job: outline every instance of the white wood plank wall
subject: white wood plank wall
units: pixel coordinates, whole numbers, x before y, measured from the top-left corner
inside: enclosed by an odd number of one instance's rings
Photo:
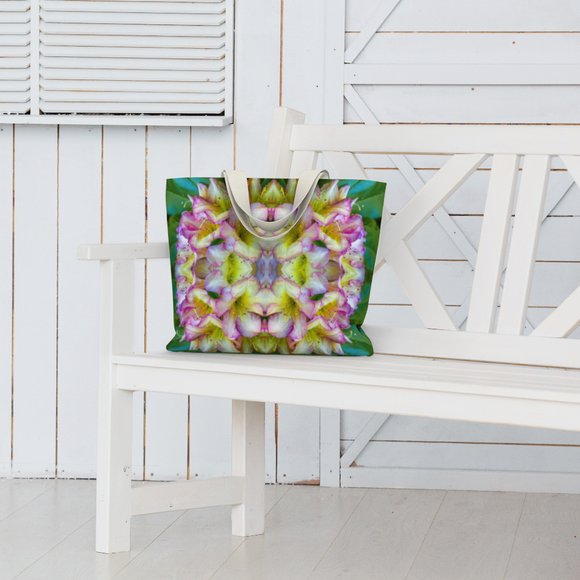
[[[580,80],[576,74],[580,61],[580,13],[574,1],[562,0],[548,4],[532,4],[522,0],[479,2],[452,0],[441,4],[422,0],[346,0],[346,54],[368,30],[373,18],[386,18],[354,61],[354,65],[373,65],[369,71],[345,68],[345,79],[352,79],[353,86],[345,88],[344,123],[548,123],[580,124]],[[578,492],[580,485],[580,436],[571,433],[397,416],[390,416],[357,456],[351,468],[342,469],[342,486],[445,487],[459,489],[489,489]],[[550,210],[541,232],[528,318],[534,328],[580,284],[580,191],[558,159],[552,165],[546,211]],[[434,217],[411,238],[411,246],[451,313],[465,310],[473,281],[473,266]],[[491,161],[484,164],[443,207],[474,249],[478,247]],[[393,274],[385,266],[377,276],[371,296],[370,316],[381,322],[397,326],[423,326]],[[389,156],[361,155],[360,160],[371,178],[387,182],[388,207],[395,214],[415,192]],[[341,450],[346,451],[366,427],[379,426],[381,421],[363,413],[341,412]],[[426,182],[448,159],[444,156],[407,156],[419,179]],[[542,65],[549,63],[566,74],[550,82]],[[368,84],[356,84],[350,70],[370,76]],[[478,476],[484,470],[492,477]],[[580,338],[578,330],[571,338]]]
[[[273,107],[282,104],[305,112],[309,123],[362,123],[361,114],[343,96],[343,45],[351,48],[377,10],[389,16],[358,57],[354,64],[409,64],[414,78],[437,65],[446,65],[450,84],[365,84],[352,87],[366,107],[365,118],[384,123],[579,123],[580,11],[573,0],[536,3],[519,0],[482,2],[458,0],[435,3],[429,0],[247,0],[236,4],[235,128],[22,126],[0,125],[0,407],[0,476],[26,477],[94,477],[96,460],[96,392],[98,301],[98,267],[74,259],[77,243],[165,240],[164,181],[167,177],[218,175],[224,167],[239,167],[254,175],[262,175]],[[360,467],[344,471],[342,485],[396,485],[392,473],[408,467],[408,487],[432,487],[440,473],[457,474],[445,480],[449,487],[469,487],[469,475],[485,469],[495,474],[494,489],[509,488],[509,474],[526,474],[532,482],[536,471],[555,474],[553,491],[579,489],[580,437],[575,434],[394,416],[389,418],[354,462]],[[230,473],[230,401],[150,394],[135,396],[133,470],[135,479],[193,479]],[[368,415],[270,404],[267,411],[267,481],[338,484],[338,448],[347,449],[369,421]],[[554,164],[547,199],[562,197],[543,224],[528,320],[535,326],[580,283],[580,193],[560,164]],[[458,310],[469,294],[473,273],[471,265],[433,218],[410,242],[448,307]],[[170,291],[168,264],[152,262],[138,266],[135,349],[161,349],[171,336]],[[444,206],[471,244],[477,248],[490,165],[485,163]],[[379,274],[372,294],[372,316],[388,324],[416,326],[421,324],[396,280],[385,267]],[[388,182],[389,207],[395,213],[414,192],[390,158],[375,155],[360,157],[371,178]],[[534,65],[560,63],[558,84],[527,85],[523,82],[534,75]],[[446,159],[420,156],[408,158],[422,180],[427,180]],[[494,65],[491,72],[475,67],[469,84],[456,84],[466,65]],[[493,76],[497,84],[483,84],[477,71]],[[321,444],[331,452],[331,462],[320,458]]]

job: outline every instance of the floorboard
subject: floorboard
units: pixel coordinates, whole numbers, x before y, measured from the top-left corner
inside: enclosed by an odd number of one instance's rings
[[[408,576],[408,580],[502,580],[506,571],[524,500],[525,494],[516,493],[454,491],[447,492]]]
[[[59,480],[45,492],[0,522],[0,544],[2,552],[2,563],[0,567],[0,580],[11,580],[92,518],[95,512],[95,481],[79,482],[75,481]]]
[[[506,580],[578,580],[580,576],[580,496],[559,494],[527,494],[505,579]]]
[[[438,509],[445,495],[444,491],[377,490],[372,488],[365,496],[328,551],[318,565],[308,580],[333,580],[337,578],[357,580],[405,580]]]
[[[249,537],[228,559],[212,578],[212,580],[307,580],[365,494],[366,490],[322,488],[315,486],[293,486],[271,511],[266,518],[266,533],[262,536]]]
[[[0,521],[1,521],[27,504],[54,486],[56,480],[44,479],[0,479]]]
[[[183,580],[333,580],[578,580],[580,576],[580,495],[372,489],[342,489],[278,485],[266,486],[266,534],[243,539],[230,535],[230,508],[222,507],[134,517],[132,529],[132,552],[108,555],[95,553],[95,481],[5,480],[0,481],[0,512],[5,517],[0,522],[0,580]]]

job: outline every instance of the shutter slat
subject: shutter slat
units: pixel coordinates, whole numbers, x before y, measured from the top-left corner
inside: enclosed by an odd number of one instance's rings
[[[133,13],[111,12],[51,12],[41,9],[40,13],[43,21],[50,22],[76,23],[129,24],[135,24],[196,25],[200,26],[205,25],[211,25],[216,26],[225,23],[225,14],[168,13]]]
[[[215,94],[222,93],[225,89],[225,82],[220,82],[154,81],[117,81],[115,84],[115,90],[129,93],[134,92],[141,92],[158,93],[163,94],[167,92],[174,93],[211,93]],[[43,78],[41,81],[41,87],[48,91],[81,91],[83,92],[92,91],[104,93],[110,91],[111,85],[110,81],[106,80],[102,81],[94,80],[52,80]]]
[[[180,15],[187,14],[212,14],[225,12],[225,1],[215,2],[198,2],[194,1],[184,2],[155,1],[145,2],[108,1],[108,2],[74,0],[41,0],[43,10],[49,12],[97,13],[101,12],[112,13],[172,13]]]
[[[179,81],[202,82],[219,82],[225,80],[225,75],[223,70],[214,72],[210,71],[172,70],[146,70],[123,70],[123,79],[133,81]],[[119,73],[117,69],[74,69],[76,68],[67,69],[61,68],[55,69],[44,67],[43,70],[42,79],[49,80],[75,81],[81,83],[86,80],[98,80],[109,81],[113,80],[117,83],[125,81],[119,81]]]
[[[17,69],[13,68],[4,68],[0,69],[0,80],[23,80],[30,79],[30,72],[27,67]]]
[[[0,88],[0,102],[4,103],[4,104],[29,102],[29,94],[26,90],[22,91],[18,90],[14,91],[5,91]]]
[[[223,27],[215,27],[219,32],[215,33],[216,38],[205,38],[200,35],[196,37],[175,37],[153,36],[97,36],[89,35],[85,36],[69,35],[49,35],[41,33],[40,38],[44,46],[110,47],[155,48],[182,48],[203,49],[208,48],[219,49],[225,46],[224,31]],[[211,32],[206,36],[214,36]],[[207,27],[213,30],[214,27]]]
[[[147,58],[159,60],[172,59],[192,59],[215,60],[223,59],[223,50],[217,49],[179,49],[165,48],[101,47],[75,47],[51,46],[41,45],[40,51],[41,55],[57,57],[83,57],[91,59],[94,58]],[[2,49],[0,46],[0,55]]]
[[[11,0],[8,2],[0,2],[0,13],[5,12],[26,12],[30,10],[30,0]],[[0,19],[4,20],[4,16],[0,16]]]
[[[29,90],[30,86],[30,82],[29,79],[17,80],[12,79],[10,80],[5,80],[0,78],[0,94],[5,95],[8,93],[18,93],[22,94]]]
[[[144,58],[140,59],[106,58],[80,58],[48,57],[41,54],[40,58],[41,70],[41,76],[43,73],[42,68],[75,68],[79,67],[101,69],[109,69],[118,71],[135,70],[145,70],[220,71],[224,70],[225,59],[217,60],[200,60],[158,59]],[[118,75],[116,80],[120,80],[123,77]]]
[[[184,2],[139,0],[40,0],[40,92],[41,110],[46,113],[141,114],[224,114],[227,90],[226,51],[227,33],[225,8],[230,2]]]
[[[152,108],[150,103],[131,102],[129,103],[73,103],[74,107],[69,102],[43,102],[43,111],[46,113],[69,113],[73,107],[75,113],[96,114],[144,114],[151,113]],[[182,114],[186,115],[197,114],[223,114],[225,107],[223,103],[213,104],[205,103],[201,104],[191,103],[161,103],[154,110],[154,114]]]
[[[185,92],[175,93],[170,92],[152,93],[148,92],[138,93],[131,93],[116,91],[62,91],[54,90],[48,91],[41,88],[41,97],[45,102],[62,101],[66,101],[82,103],[99,102],[105,103],[108,102],[130,103],[136,101],[144,103],[157,103],[161,102],[180,103],[218,103],[223,101],[223,90],[218,94]]]
[[[8,2],[0,2],[0,113],[26,113],[30,108],[30,44],[31,40],[30,27],[30,0],[12,0]]]
[[[193,25],[161,25],[156,23],[144,24],[109,24],[75,23],[49,22],[42,20],[40,24],[40,31],[49,34],[76,35],[74,36],[87,35],[97,35],[101,36],[105,35],[116,36],[158,36],[168,38],[173,36],[182,37],[196,37],[195,29]],[[225,27],[220,24],[220,30],[225,34]],[[198,30],[205,31],[205,26],[200,26]]]
[[[3,17],[2,13],[0,13],[0,35],[4,36],[5,35],[21,35],[28,36],[30,28],[28,21],[23,23],[6,23]]]

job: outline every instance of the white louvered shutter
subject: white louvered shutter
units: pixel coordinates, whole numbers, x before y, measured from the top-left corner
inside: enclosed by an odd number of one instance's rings
[[[31,45],[30,0],[12,0],[8,1],[0,1],[0,113],[26,113],[30,108],[30,85]]]
[[[184,1],[124,1],[40,0],[40,109],[43,113],[176,114],[224,114],[226,105],[226,67],[226,0]]]

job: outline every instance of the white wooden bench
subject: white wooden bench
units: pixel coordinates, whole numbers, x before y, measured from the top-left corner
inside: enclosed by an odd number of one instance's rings
[[[267,356],[172,353],[133,354],[133,304],[135,259],[168,259],[167,243],[79,246],[79,259],[101,261],[101,312],[97,511],[97,551],[109,553],[129,550],[131,515],[218,505],[232,505],[232,534],[245,536],[264,533],[264,402],[269,402],[561,429],[580,431],[580,341],[567,338],[580,323],[580,287],[526,337],[523,333],[552,156],[559,156],[576,181],[580,183],[580,126],[304,126],[304,115],[289,109],[276,109],[264,176],[293,177],[316,164],[318,152],[323,152],[338,178],[367,178],[354,153],[423,154],[454,154],[451,158],[393,218],[385,209],[377,265],[389,264],[425,325],[425,329],[375,327],[370,319],[364,327],[379,354],[369,358]],[[132,392],[146,391],[233,398],[232,477],[131,487],[131,438]],[[408,240],[489,156],[494,156],[466,329],[460,331],[409,247]],[[525,156],[505,276],[502,280],[521,156]],[[497,300],[503,286],[500,309]]]

